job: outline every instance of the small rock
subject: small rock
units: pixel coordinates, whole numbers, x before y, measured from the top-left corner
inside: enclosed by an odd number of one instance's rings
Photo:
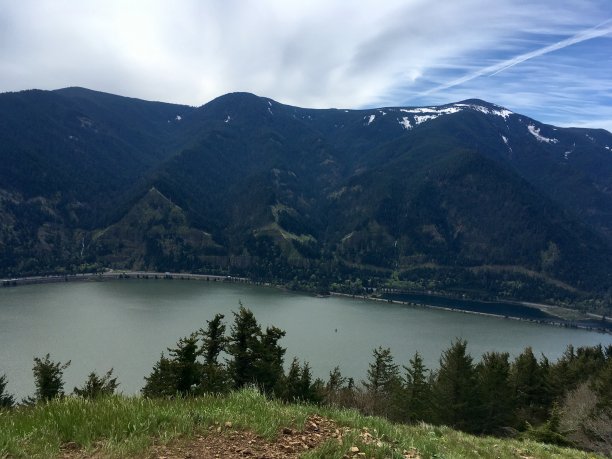
[[[228,421],[226,422],[224,423],[226,424],[224,424],[226,428],[231,428],[232,426],[232,422]]]
[[[353,445],[350,449],[350,452],[354,454],[359,453],[360,449],[358,447],[354,446]]]

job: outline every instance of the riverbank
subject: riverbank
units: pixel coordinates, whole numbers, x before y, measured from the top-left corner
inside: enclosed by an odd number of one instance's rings
[[[536,303],[502,303],[500,302],[492,303],[480,301],[470,301],[474,304],[487,305],[492,309],[497,305],[502,304],[509,306],[515,306],[519,305],[525,308],[530,308],[535,312],[542,313],[531,316],[516,314],[505,314],[488,311],[476,310],[459,307],[447,306],[435,304],[435,300],[443,300],[448,302],[459,301],[451,298],[436,296],[430,296],[430,301],[411,301],[403,299],[395,299],[388,297],[377,297],[369,295],[354,295],[336,292],[332,292],[331,295],[356,299],[360,299],[416,307],[442,310],[453,312],[520,321],[567,328],[573,328],[602,333],[612,334],[612,323],[608,320],[603,321],[592,318],[568,320],[552,314],[549,311],[552,306],[544,305],[540,309]],[[426,295],[418,295],[422,297]]]
[[[605,333],[612,333],[612,320],[593,314],[585,314],[565,307],[526,302],[491,302],[472,300],[465,300],[435,295],[403,293],[399,292],[380,297],[372,295],[356,295],[330,291],[330,295],[427,308],[440,309],[448,311],[522,321],[568,328],[576,328]],[[126,279],[189,280],[211,282],[223,282],[238,283],[276,288],[285,288],[282,286],[267,282],[255,282],[245,277],[169,272],[114,270],[110,270],[100,273],[85,273],[61,275],[54,275],[1,279],[0,284],[4,288],[25,285],[52,283],[94,281],[102,281]],[[516,309],[518,307],[529,308],[526,312],[516,314],[503,308],[507,307]],[[476,309],[468,306],[479,305]],[[401,298],[403,295],[409,299]],[[462,308],[461,303],[466,303]]]
[[[124,279],[171,279],[223,282],[230,282],[254,284],[250,279],[242,277],[201,274],[166,272],[132,271],[124,271],[115,270],[99,273],[85,273],[61,275],[38,276],[4,279],[0,280],[1,287],[10,287],[24,285],[67,282],[90,281],[98,281]]]

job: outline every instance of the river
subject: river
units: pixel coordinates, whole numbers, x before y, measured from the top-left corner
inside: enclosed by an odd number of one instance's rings
[[[220,282],[130,279],[109,281],[29,285],[0,289],[0,374],[6,374],[9,380],[8,391],[21,398],[34,393],[32,370],[33,357],[50,353],[53,361],[73,361],[65,372],[66,392],[81,384],[93,369],[100,374],[113,367],[120,383],[120,390],[127,394],[137,393],[160,354],[179,339],[202,327],[217,313],[225,314],[228,331],[240,301],[253,311],[261,326],[276,325],[288,333],[281,343],[287,348],[286,363],[296,356],[311,363],[315,376],[326,378],[332,367],[339,365],[344,376],[352,376],[358,381],[365,378],[373,347],[390,347],[397,363],[406,364],[418,349],[430,368],[436,368],[440,354],[456,337],[468,340],[468,350],[476,361],[486,351],[506,351],[515,356],[528,346],[552,359],[559,357],[568,345],[612,345],[612,335],[458,312],[340,297],[319,298],[270,288]]]

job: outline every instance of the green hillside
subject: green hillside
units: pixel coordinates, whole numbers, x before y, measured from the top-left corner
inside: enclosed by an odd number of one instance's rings
[[[612,309],[612,134],[605,131],[551,127],[484,101],[470,100],[438,107],[395,107],[360,110],[315,110],[289,106],[247,93],[227,94],[197,108],[120,97],[79,88],[0,94],[0,217],[0,276],[15,276],[112,268],[202,272],[241,276],[317,292],[369,293],[374,289],[389,287],[475,297],[559,303],[609,315]]]
[[[93,400],[71,398],[0,413],[0,457],[62,458],[91,457],[208,457],[206,446],[223,443],[223,457],[250,457],[257,448],[280,453],[278,457],[331,458],[355,457],[382,458],[524,458],[597,458],[595,454],[535,442],[471,436],[445,427],[436,427],[425,424],[410,426],[394,424],[380,418],[363,416],[354,411],[269,401],[255,390],[245,389],[228,395],[168,400],[151,400],[138,397],[115,396]],[[244,432],[252,432],[248,443],[243,441]]]

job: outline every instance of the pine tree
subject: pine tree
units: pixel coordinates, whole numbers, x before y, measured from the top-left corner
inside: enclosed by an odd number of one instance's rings
[[[69,366],[71,362],[69,361],[63,364],[60,362],[54,362],[50,360],[50,355],[48,354],[42,359],[35,356],[33,371],[36,390],[34,398],[29,398],[27,402],[49,401],[55,398],[64,397],[64,389],[63,373]]]
[[[176,395],[177,379],[174,362],[169,359],[162,353],[159,359],[154,366],[151,373],[148,377],[145,377],[146,384],[141,391],[143,396],[151,398],[166,397],[172,397]]]
[[[463,340],[457,340],[451,344],[450,348],[444,351],[440,359],[440,367],[436,375],[432,393],[436,419],[438,423],[445,424],[464,431],[474,431],[476,422],[476,409],[478,397],[476,386],[475,372],[471,356],[466,352],[467,342]]]
[[[240,388],[248,384],[256,383],[257,375],[256,367],[255,363],[259,346],[259,339],[261,335],[261,329],[252,312],[243,307],[241,303],[238,313],[234,312],[234,324],[231,329],[227,351],[231,355],[232,359],[228,362],[228,369],[230,376],[233,380],[234,388]]]
[[[224,315],[218,313],[208,324],[207,329],[200,330],[203,344],[200,352],[204,357],[205,361],[202,370],[202,374],[200,388],[200,393],[225,393],[229,388],[229,380],[227,372],[224,366],[218,362],[218,358],[221,352],[225,349],[227,342],[225,335],[226,325],[223,323]]]
[[[283,365],[286,349],[279,345],[280,339],[285,336],[285,331],[273,326],[267,328],[265,333],[260,338],[259,344],[257,347],[257,352],[254,363],[255,369],[255,377],[260,388],[267,394],[279,393],[284,373]]]
[[[208,326],[206,330],[202,329],[200,331],[203,343],[201,352],[204,356],[205,359],[204,364],[207,366],[217,365],[219,355],[225,348],[227,340],[225,336],[226,327],[223,322],[224,316],[223,314],[216,314],[212,321],[207,321]]]
[[[422,357],[417,351],[413,358],[409,361],[410,367],[403,366],[406,372],[404,383],[402,402],[402,419],[409,422],[420,421],[428,421],[431,416],[431,387],[428,381],[427,375],[428,371],[424,364]]]
[[[5,374],[0,377],[0,409],[11,408],[14,404],[15,401],[13,395],[9,394],[5,392],[8,382]]]
[[[294,357],[290,366],[287,374],[284,378],[281,397],[285,400],[290,402],[298,400],[300,395],[301,371],[300,364],[298,358]]]
[[[190,336],[182,338],[178,341],[175,348],[168,348],[169,357],[165,357],[163,353],[153,369],[149,377],[145,377],[146,382],[142,392],[146,397],[169,397],[177,395],[183,396],[196,393],[202,377],[202,365],[196,360],[199,354],[198,343],[198,335],[193,332]]]
[[[516,415],[518,422],[528,422],[533,425],[542,422],[546,419],[549,407],[547,401],[549,398],[546,389],[545,375],[543,370],[534,355],[531,347],[527,347],[514,361],[511,368],[510,378],[510,382],[517,408]]]
[[[369,365],[367,381],[361,381],[371,398],[373,414],[384,415],[395,419],[398,413],[398,403],[397,397],[401,389],[399,371],[399,367],[394,362],[390,349],[380,347],[373,350],[373,356],[374,360]]]
[[[515,409],[514,397],[510,383],[510,372],[509,353],[504,353],[491,352],[483,355],[481,362],[476,367],[478,389],[480,400],[480,415],[479,417],[481,424],[478,430],[487,433],[491,433],[502,427],[512,426],[513,416]]]
[[[389,394],[395,386],[399,380],[399,367],[394,362],[390,348],[385,348],[379,347],[373,350],[373,356],[374,360],[369,364],[367,380],[362,382],[364,386],[371,394],[380,395]]]
[[[91,399],[103,396],[113,395],[119,384],[116,377],[112,378],[113,369],[111,368],[104,376],[100,377],[94,372],[90,373],[84,385],[80,388],[75,387],[73,391],[75,395]]]
[[[169,354],[171,358],[172,366],[172,370],[175,374],[175,392],[184,395],[189,394],[195,386],[199,385],[201,374],[201,365],[197,362],[198,350],[198,335],[193,333],[189,336],[179,340],[175,348],[168,348]]]

